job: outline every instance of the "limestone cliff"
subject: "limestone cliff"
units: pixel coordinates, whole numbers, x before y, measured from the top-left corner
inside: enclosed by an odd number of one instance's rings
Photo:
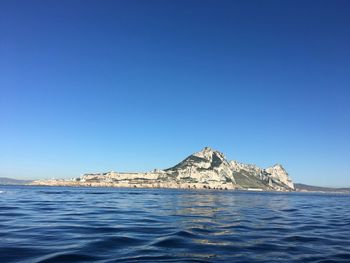
[[[254,165],[244,164],[234,161],[229,162],[222,153],[207,147],[202,150],[189,156],[181,162],[173,167],[162,170],[156,169],[152,171],[144,173],[128,173],[112,172],[92,174],[86,174],[78,178],[70,180],[46,180],[36,181],[31,184],[38,185],[60,185],[83,186],[101,186],[124,187],[167,188],[234,189],[261,190],[266,190],[289,191],[294,190],[294,185],[284,168],[280,165],[276,165],[265,169],[260,168]]]

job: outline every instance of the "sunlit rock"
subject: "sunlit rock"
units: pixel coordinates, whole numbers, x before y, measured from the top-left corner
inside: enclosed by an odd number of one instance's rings
[[[171,188],[214,189],[232,189],[255,190],[265,190],[288,191],[294,190],[294,185],[284,168],[280,165],[273,166],[266,169],[260,168],[255,165],[245,164],[234,161],[229,162],[221,152],[205,147],[204,149],[189,156],[181,162],[173,167],[164,170],[156,169],[149,172],[141,173],[130,173],[114,172],[85,174],[80,177],[69,180],[45,180],[35,181],[31,184],[40,185],[45,185],[88,186],[130,187],[154,188]]]

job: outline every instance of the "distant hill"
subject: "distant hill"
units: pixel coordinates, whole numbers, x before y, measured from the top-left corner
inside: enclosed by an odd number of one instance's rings
[[[294,185],[286,170],[279,164],[266,168],[261,168],[254,165],[245,164],[235,161],[230,161],[225,158],[224,154],[205,146],[205,148],[189,156],[175,166],[164,170],[156,169],[150,172],[136,173],[110,172],[85,174],[80,177],[69,180],[58,179],[54,180],[42,180],[31,182],[34,185],[73,186],[98,186],[121,187],[165,188],[176,188],[217,189],[233,189],[267,191],[294,191]]]
[[[15,179],[4,177],[0,177],[0,185],[24,185],[29,183],[33,181],[31,180],[21,180]]]
[[[339,188],[323,187],[313,186],[304,184],[296,183],[295,185],[294,183],[295,189],[296,191],[313,192],[329,192],[346,193],[350,193],[350,188]]]

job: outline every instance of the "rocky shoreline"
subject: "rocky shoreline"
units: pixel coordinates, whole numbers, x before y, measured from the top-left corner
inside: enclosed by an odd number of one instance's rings
[[[245,164],[234,161],[228,161],[222,153],[207,147],[202,150],[189,156],[184,160],[173,167],[164,170],[156,169],[152,171],[144,173],[125,173],[115,172],[84,174],[80,177],[67,180],[62,179],[40,180],[31,182],[31,185],[60,186],[77,186],[100,187],[118,187],[141,188],[160,188],[183,189],[207,189],[230,190],[278,191],[294,191],[294,185],[287,172],[281,165],[277,165],[264,169],[258,167],[254,165]]]

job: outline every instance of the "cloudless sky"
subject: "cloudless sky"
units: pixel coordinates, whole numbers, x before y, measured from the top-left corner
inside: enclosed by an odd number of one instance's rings
[[[84,1],[32,1],[0,0],[0,176],[16,178],[66,178],[75,177],[87,172],[122,171],[142,171],[173,166],[190,154],[208,146],[224,152],[228,158],[265,167],[278,163],[284,165],[294,181],[316,185],[337,186],[350,186],[350,1],[242,1],[180,1]]]

